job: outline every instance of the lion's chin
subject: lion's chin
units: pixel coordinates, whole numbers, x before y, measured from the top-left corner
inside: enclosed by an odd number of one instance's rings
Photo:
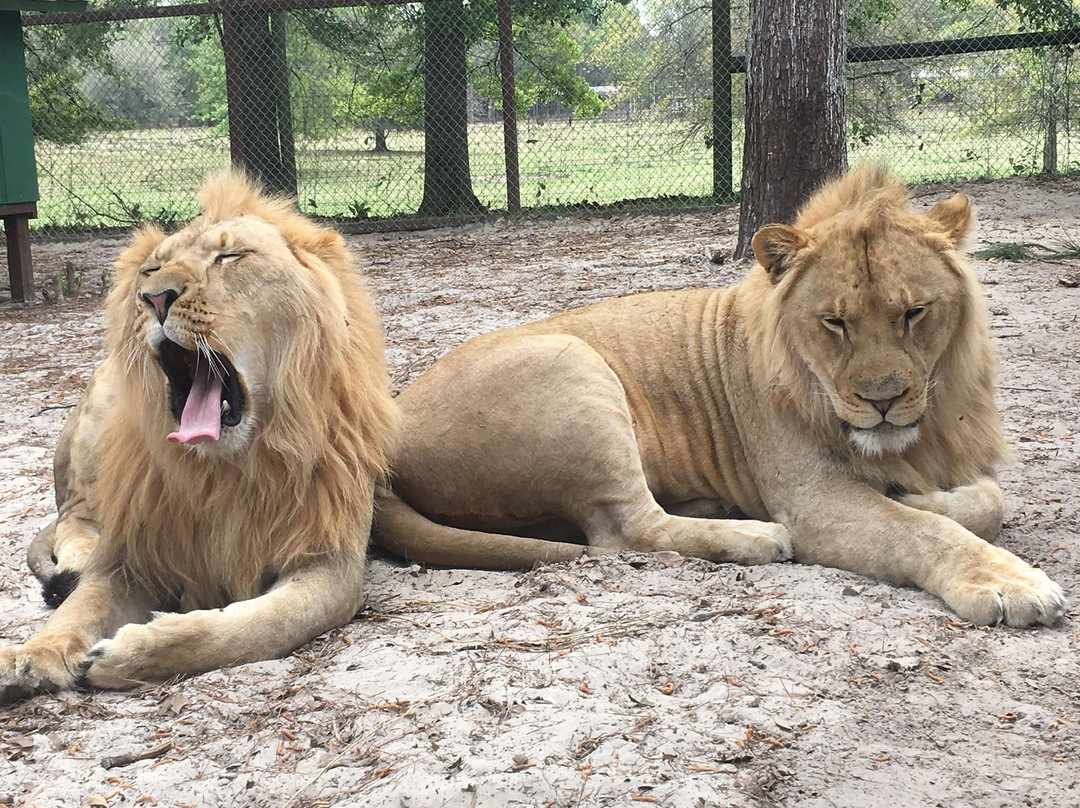
[[[885,454],[899,454],[903,452],[918,440],[920,433],[919,423],[905,426],[899,426],[887,422],[883,422],[875,427],[864,429],[852,427],[849,431],[849,438],[851,442],[861,454],[870,457],[878,457]]]

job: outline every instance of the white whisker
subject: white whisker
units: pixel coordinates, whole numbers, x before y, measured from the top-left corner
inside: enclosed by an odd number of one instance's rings
[[[234,352],[231,348],[216,330],[212,329],[211,328],[210,333],[218,342],[227,356],[231,358],[235,356]]]
[[[227,375],[227,373],[222,363],[215,358],[214,353],[209,346],[205,336],[197,335],[195,339],[199,354],[205,355],[209,364],[210,370],[220,381],[224,382]]]

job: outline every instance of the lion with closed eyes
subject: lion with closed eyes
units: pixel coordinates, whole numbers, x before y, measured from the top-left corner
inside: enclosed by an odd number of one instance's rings
[[[24,644],[0,648],[0,700],[84,682],[92,686],[123,688],[286,654],[308,640],[350,620],[363,603],[363,582],[376,479],[385,473],[398,419],[389,391],[380,324],[354,259],[338,234],[306,219],[286,201],[261,195],[244,177],[226,174],[208,181],[199,195],[204,214],[173,235],[143,227],[120,255],[106,311],[106,356],[63,430],[55,461],[58,519],[32,543],[28,559],[57,609],[44,628]]]
[[[921,215],[907,208],[907,191],[879,166],[864,166],[822,188],[802,209],[793,225],[767,225],[752,240],[756,264],[741,284],[730,288],[649,293],[611,300],[471,340],[439,360],[398,397],[404,417],[404,441],[395,456],[393,486],[378,493],[375,541],[412,560],[463,566],[519,568],[582,554],[582,538],[594,551],[669,550],[719,561],[762,563],[788,558],[846,569],[920,587],[943,598],[962,618],[982,624],[1051,624],[1065,611],[1063,591],[1040,570],[990,542],[1002,524],[1003,499],[993,474],[1006,453],[994,397],[995,360],[978,280],[959,249],[972,220],[969,199],[959,194]]]

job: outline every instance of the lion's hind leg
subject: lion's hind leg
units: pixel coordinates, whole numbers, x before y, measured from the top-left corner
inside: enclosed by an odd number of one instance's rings
[[[497,343],[478,343],[447,355],[400,397],[406,416],[405,442],[395,461],[395,491],[416,510],[441,523],[476,531],[511,530],[516,526],[558,517],[579,526],[594,551],[673,551],[710,560],[758,564],[792,557],[786,529],[777,524],[744,520],[697,519],[667,514],[648,487],[629,404],[621,381],[601,355],[582,339],[562,334],[527,335]],[[497,545],[497,535],[485,540]],[[458,542],[471,541],[464,533]]]
[[[43,598],[49,607],[54,608],[64,601],[77,586],[80,575],[87,565],[94,546],[98,543],[99,533],[95,526],[78,517],[64,516],[54,521],[41,530],[32,541],[27,552],[28,565],[41,585]]]

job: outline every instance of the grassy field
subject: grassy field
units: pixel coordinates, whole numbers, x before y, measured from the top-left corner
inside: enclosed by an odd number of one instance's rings
[[[127,226],[138,219],[183,220],[195,214],[194,193],[203,175],[228,163],[227,135],[205,127],[103,132],[76,146],[37,145],[41,198],[36,228],[80,229]],[[527,121],[519,129],[522,205],[528,207],[588,204],[605,205],[624,200],[675,196],[704,197],[711,193],[712,153],[705,141],[706,132],[684,122],[641,119],[630,122],[552,119],[545,122]],[[344,217],[388,217],[415,213],[423,191],[423,132],[391,132],[389,153],[371,153],[369,134],[297,142],[300,206],[307,212]],[[851,161],[872,158],[886,160],[908,181],[1011,175],[1038,170],[1039,136],[973,135],[967,123],[946,106],[910,117],[903,130],[851,151]],[[501,124],[472,124],[470,147],[474,192],[492,210],[506,209],[506,196]],[[1080,155],[1080,140],[1062,137],[1059,142],[1063,170],[1076,170],[1068,155]],[[734,176],[738,177],[741,161],[741,131],[735,131]]]

